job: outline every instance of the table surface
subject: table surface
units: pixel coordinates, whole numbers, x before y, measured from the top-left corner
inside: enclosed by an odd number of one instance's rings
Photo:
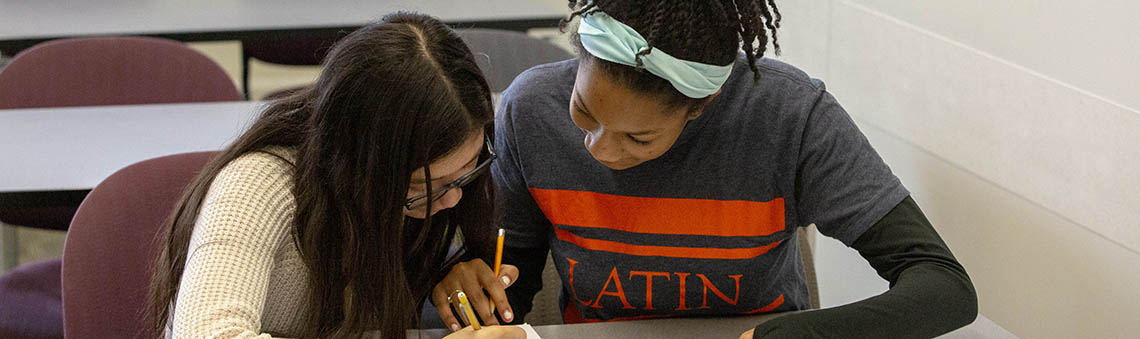
[[[163,0],[130,1],[116,0],[67,1],[61,0],[0,0],[0,41],[100,35],[181,33],[359,26],[396,10],[414,10],[433,15],[447,22],[468,22],[558,18],[569,14],[564,0],[340,0],[333,2],[302,0],[205,0],[197,1]]]
[[[170,154],[221,149],[228,145],[258,116],[263,103],[241,101],[231,102],[137,105],[20,109],[0,109],[0,152],[3,156],[0,166],[0,193],[43,191],[61,191],[90,189],[117,170],[139,161]]]
[[[767,320],[783,315],[781,313],[755,316],[716,318],[679,318],[581,324],[534,326],[536,332],[545,339],[572,338],[689,338],[734,339],[744,332]],[[1018,337],[980,314],[974,323],[939,337],[947,339],[1004,339]],[[410,331],[408,338],[440,338],[449,333],[443,329]]]

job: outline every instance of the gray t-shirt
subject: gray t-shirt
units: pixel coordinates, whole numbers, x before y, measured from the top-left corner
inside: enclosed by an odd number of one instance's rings
[[[504,227],[508,229],[507,246],[527,248],[549,247],[562,280],[564,317],[571,322],[674,316],[724,315],[807,309],[810,305],[794,229],[814,223],[822,233],[849,245],[909,194],[820,81],[789,65],[769,59],[757,61],[762,77],[756,82],[744,59],[739,58],[721,94],[709,104],[700,117],[689,122],[673,147],[660,157],[627,170],[612,170],[597,162],[583,146],[583,133],[572,122],[567,111],[578,65],[576,59],[538,66],[520,75],[504,94],[496,122],[495,148],[500,156],[491,169],[504,203]]]

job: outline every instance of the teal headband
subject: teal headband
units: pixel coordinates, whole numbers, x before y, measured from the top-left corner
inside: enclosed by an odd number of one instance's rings
[[[601,11],[596,11],[582,17],[578,30],[582,45],[592,55],[604,60],[630,66],[637,66],[638,53],[647,49],[652,50],[648,54],[640,56],[642,65],[650,73],[669,81],[678,91],[690,98],[704,98],[717,92],[729,77],[732,65],[719,66],[678,59],[660,50],[649,47],[647,42],[638,32]]]

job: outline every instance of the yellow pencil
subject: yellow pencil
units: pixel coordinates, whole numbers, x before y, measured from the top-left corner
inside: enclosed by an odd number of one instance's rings
[[[501,264],[503,252],[505,233],[505,229],[499,228],[498,233],[494,263],[493,267],[495,276],[498,277],[501,271]]]
[[[461,312],[464,312],[468,321],[475,331],[481,329],[481,327],[464,292],[461,291],[457,293],[457,297],[460,303],[459,307]]]
[[[503,252],[505,233],[505,229],[500,228],[498,231],[498,234],[496,246],[496,250],[493,269],[495,275],[497,279],[501,271],[501,265]],[[490,308],[491,312],[495,312],[496,306],[492,303]]]

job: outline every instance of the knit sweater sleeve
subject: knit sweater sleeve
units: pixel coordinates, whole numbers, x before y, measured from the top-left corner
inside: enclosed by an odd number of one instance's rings
[[[252,152],[233,160],[223,168],[212,183],[203,201],[188,248],[187,260],[174,307],[171,332],[173,338],[268,338],[272,336],[261,332],[261,324],[275,253],[279,247],[286,243],[296,207],[292,189],[292,166],[278,157],[263,152]]]

